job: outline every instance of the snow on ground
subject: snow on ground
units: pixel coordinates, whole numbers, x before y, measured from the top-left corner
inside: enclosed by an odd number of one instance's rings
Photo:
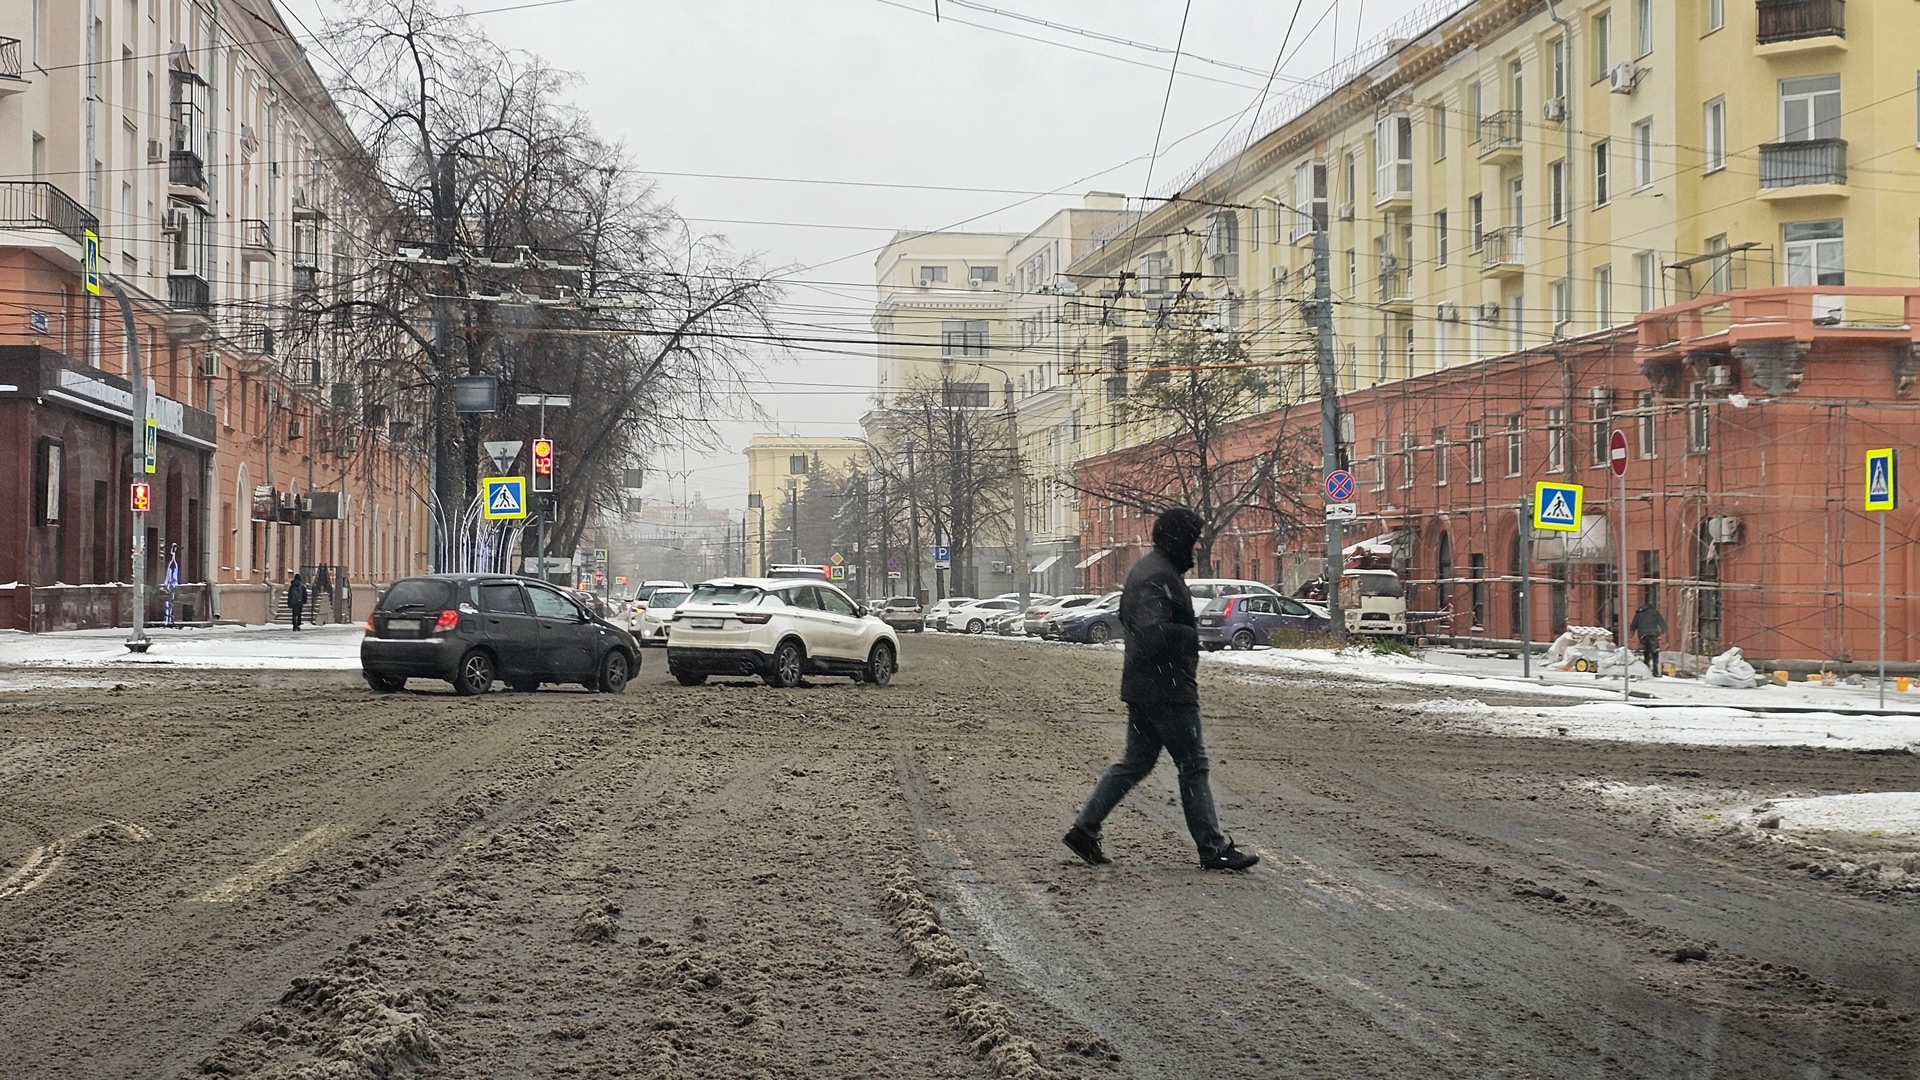
[[[1779,817],[1776,828],[1797,831],[1845,831],[1877,835],[1920,836],[1920,793],[1902,792],[1870,792],[1808,798],[1786,798],[1770,800],[1767,809]]]
[[[1920,749],[1920,716],[1873,715],[1820,712],[1759,712],[1731,707],[1595,701],[1559,706],[1491,706],[1475,700],[1435,699],[1407,707],[1492,733],[1522,736],[1726,746],[1802,746],[1823,749],[1857,750]]]
[[[273,626],[149,629],[150,650],[143,654],[131,653],[123,646],[130,633],[126,628],[35,634],[14,632],[0,633],[0,668],[37,667],[127,669],[159,666],[232,669],[360,670],[359,645],[364,630],[358,625],[337,624],[311,627],[295,633],[289,627]],[[56,685],[45,678],[13,672],[0,677],[0,689],[20,690]]]

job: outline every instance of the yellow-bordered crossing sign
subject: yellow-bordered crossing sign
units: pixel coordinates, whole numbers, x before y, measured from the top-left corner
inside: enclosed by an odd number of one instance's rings
[[[482,506],[484,519],[489,520],[524,519],[527,515],[526,482],[524,477],[513,476],[509,477],[490,477],[483,480]]]
[[[1868,511],[1891,511],[1898,508],[1897,454],[1894,448],[1868,450],[1865,456],[1866,472],[1865,476],[1864,509]]]
[[[1583,486],[1576,484],[1541,481],[1536,484],[1533,508],[1533,526],[1536,530],[1574,532],[1580,531],[1583,506]]]

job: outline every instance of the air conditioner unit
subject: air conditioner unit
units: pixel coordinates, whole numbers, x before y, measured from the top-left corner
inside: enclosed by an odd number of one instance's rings
[[[167,159],[166,150],[162,141],[158,139],[148,139],[146,146],[146,158],[149,163],[156,163]]]
[[[1337,210],[1337,216],[1339,220],[1346,221],[1353,221],[1355,218],[1355,210],[1353,202],[1345,202],[1338,205]]]
[[[1633,64],[1624,62],[1612,67],[1609,71],[1609,88],[1612,93],[1629,94],[1634,92],[1637,81],[1638,72]]]
[[[1730,367],[1725,365],[1713,365],[1708,367],[1706,385],[1709,390],[1730,390],[1733,385],[1732,372]]]
[[[969,287],[976,290],[982,288],[984,284],[984,279],[977,277],[969,277]]]
[[[919,278],[918,283],[919,287],[924,288],[930,287],[933,283],[931,277],[923,276]]]
[[[1706,523],[1709,539],[1716,544],[1734,544],[1739,542],[1741,536],[1742,522],[1737,516],[1723,515],[1709,518]]]
[[[1275,265],[1270,268],[1270,282],[1283,285],[1288,281],[1288,271],[1285,266]]]
[[[1564,122],[1567,116],[1567,103],[1565,98],[1561,97],[1549,98],[1543,102],[1543,113],[1544,119],[1550,122]]]
[[[1499,303],[1485,302],[1475,306],[1474,315],[1477,320],[1484,323],[1494,323],[1498,321],[1500,312]]]
[[[996,561],[991,564],[992,572],[997,573],[1007,573],[1011,571],[1011,563]]]
[[[1460,313],[1459,306],[1452,302],[1441,302],[1437,308],[1437,316],[1442,322],[1456,323],[1460,321]]]

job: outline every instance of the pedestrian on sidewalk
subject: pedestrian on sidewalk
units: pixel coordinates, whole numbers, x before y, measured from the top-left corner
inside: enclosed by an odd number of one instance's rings
[[[300,629],[305,609],[309,596],[309,590],[301,574],[296,573],[287,587],[286,598],[292,621],[292,630],[296,632]]]
[[[1209,781],[1210,764],[1205,752],[1197,687],[1199,645],[1192,599],[1182,575],[1194,565],[1193,549],[1204,528],[1195,512],[1180,506],[1159,514],[1152,531],[1153,549],[1137,563],[1125,582],[1119,614],[1126,644],[1120,693],[1129,717],[1124,753],[1100,779],[1063,841],[1088,864],[1109,863],[1101,845],[1102,823],[1127,793],[1153,770],[1164,747],[1179,769],[1179,790],[1186,823],[1203,869],[1245,870],[1258,862],[1258,856],[1240,851],[1220,829]]]
[[[1651,676],[1659,676],[1659,641],[1667,630],[1667,624],[1654,599],[1648,598],[1636,611],[1631,621],[1629,632],[1637,638],[1642,656]]]

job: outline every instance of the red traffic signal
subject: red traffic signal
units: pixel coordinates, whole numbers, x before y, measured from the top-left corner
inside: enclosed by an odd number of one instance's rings
[[[533,467],[533,481],[532,490],[537,493],[549,493],[553,491],[554,471],[554,445],[552,440],[541,438],[533,441],[532,447]]]
[[[151,507],[151,489],[149,484],[144,482],[136,482],[131,485],[130,500],[131,510],[135,512],[148,512]]]

